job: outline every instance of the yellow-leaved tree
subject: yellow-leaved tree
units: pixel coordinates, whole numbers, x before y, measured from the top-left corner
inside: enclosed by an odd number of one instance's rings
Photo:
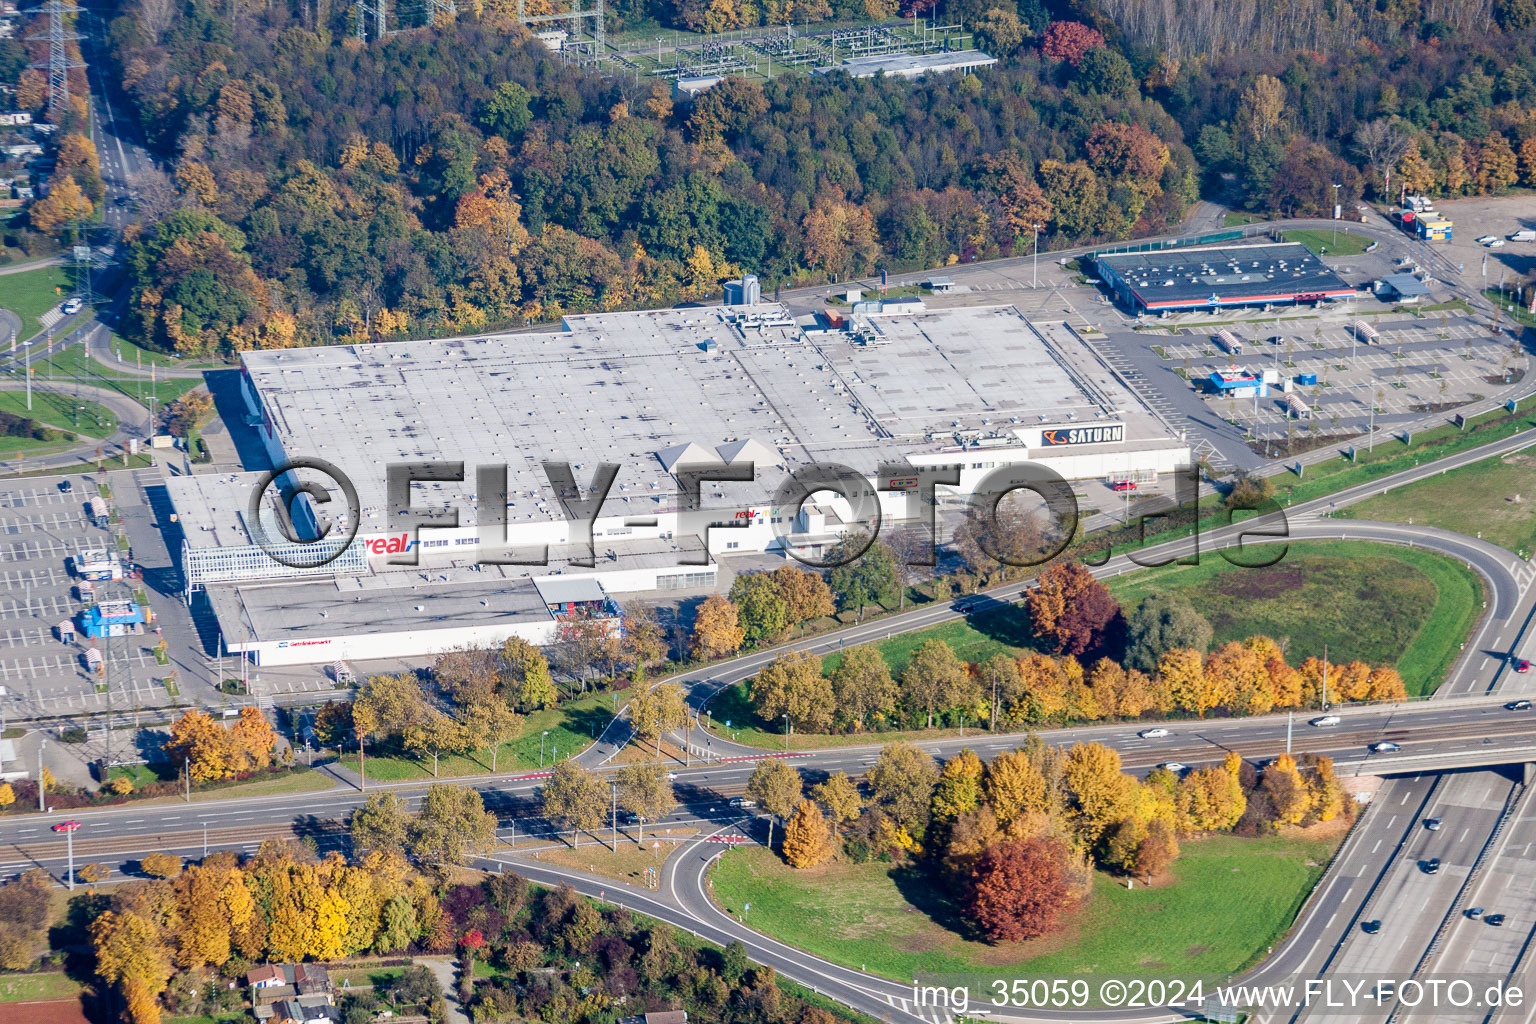
[[[798,869],[808,868],[824,862],[832,857],[835,851],[829,826],[818,805],[810,800],[802,800],[795,812],[786,823],[782,851],[786,862]]]

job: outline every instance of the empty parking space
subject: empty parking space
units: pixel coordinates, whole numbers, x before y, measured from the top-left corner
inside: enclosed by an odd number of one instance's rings
[[[69,567],[71,558],[89,550],[119,550],[120,526],[98,527],[85,517],[85,502],[99,492],[92,477],[70,476],[70,490],[61,490],[61,478],[37,478],[0,484],[0,687],[4,687],[3,708],[9,715],[52,715],[134,705],[150,706],[165,702],[168,696],[163,680],[176,666],[162,665],[154,652],[159,639],[152,631],[94,640],[60,633],[61,624],[81,628],[81,615],[91,604]],[[142,593],[142,582],[95,583],[96,598],[131,600]],[[125,489],[138,481],[123,473],[110,477]],[[100,656],[100,669],[87,664],[88,651]]]
[[[1526,372],[1527,358],[1509,335],[1492,330],[1455,311],[1428,311],[1420,316],[1399,312],[1363,315],[1343,312],[1262,322],[1245,321],[1111,331],[1106,358],[1141,391],[1148,403],[1194,436],[1224,434],[1256,448],[1285,439],[1358,436],[1371,428],[1388,429],[1485,399]],[[1256,394],[1254,387],[1222,390],[1208,384],[1213,373],[1263,378],[1268,394]],[[1368,343],[1355,326],[1360,320],[1376,332]],[[1218,334],[1223,328],[1238,341],[1238,351]]]

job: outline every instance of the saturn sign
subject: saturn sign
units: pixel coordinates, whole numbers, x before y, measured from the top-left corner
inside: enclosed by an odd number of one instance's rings
[[[1124,424],[1105,424],[1101,425],[1065,428],[1049,428],[1041,430],[1042,446],[1067,446],[1072,445],[1121,442],[1124,440]]]

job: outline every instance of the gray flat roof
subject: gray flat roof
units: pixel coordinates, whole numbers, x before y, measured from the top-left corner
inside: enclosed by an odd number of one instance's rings
[[[777,303],[749,308],[711,307],[570,316],[557,332],[244,353],[241,358],[288,456],[319,456],[349,474],[360,493],[365,530],[386,524],[385,466],[400,461],[464,461],[469,482],[415,486],[416,505],[451,504],[472,524],[475,465],[508,464],[509,524],[564,517],[541,466],[544,461],[569,461],[583,489],[600,462],[621,466],[603,514],[643,516],[677,507],[666,453],[690,444],[711,461],[753,440],[790,469],[815,461],[838,461],[872,476],[878,463],[951,448],[964,436],[1011,436],[1010,428],[1041,421],[1088,420],[1138,409],[1140,404],[1082,343],[1063,330],[1046,343],[1013,306],[955,308],[855,321],[875,343],[861,346],[846,333],[806,334]],[[765,501],[783,473],[759,460],[757,482],[706,485],[704,503],[728,506]],[[1166,431],[1148,415],[1127,431],[1162,437]]]
[[[292,641],[306,638],[494,625],[509,621],[547,622],[549,611],[529,578],[515,579],[488,566],[478,573],[465,569],[450,571],[402,571],[318,581],[248,584],[217,584],[207,587],[207,595],[227,640]]]
[[[816,69],[816,73],[826,73],[840,70],[859,78],[883,74],[915,77],[929,73],[943,73],[998,64],[997,59],[979,50],[942,52],[933,54],[895,54],[846,58],[840,65]]]
[[[1393,274],[1381,279],[1402,297],[1416,297],[1428,294],[1429,289],[1422,281],[1410,274]]]
[[[570,602],[591,602],[602,601],[606,595],[604,590],[598,580],[591,578],[583,579],[549,579],[537,581],[535,585],[538,592],[546,603],[555,604],[562,604]]]
[[[1287,299],[1294,295],[1350,291],[1350,287],[1305,246],[1294,242],[1165,249],[1142,252],[1096,255],[1096,265],[1117,275],[1140,301],[1151,307],[1167,303],[1202,303],[1214,295],[1226,301],[1258,301]]]

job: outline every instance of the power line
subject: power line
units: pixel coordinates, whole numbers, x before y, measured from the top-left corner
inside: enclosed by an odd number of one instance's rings
[[[66,32],[65,15],[78,15],[82,9],[71,0],[47,0],[42,9],[48,16],[48,32],[46,36],[35,36],[30,38],[39,41],[46,40],[50,46],[47,62],[34,64],[35,68],[49,70],[49,92],[48,115],[52,123],[59,124],[69,109],[69,87],[68,74],[71,68],[84,68],[83,61],[71,59],[66,46],[67,41],[83,39],[81,35],[71,30]]]

